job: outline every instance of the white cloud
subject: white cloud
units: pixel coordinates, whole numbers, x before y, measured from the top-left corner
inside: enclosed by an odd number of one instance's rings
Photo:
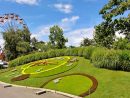
[[[64,18],[61,20],[63,24],[64,23],[70,22],[74,23],[81,17],[77,16],[73,16],[70,18]]]
[[[68,37],[68,43],[66,43],[67,46],[71,46],[71,45],[75,46],[79,46],[81,42],[83,39],[83,38],[87,38],[86,37],[90,39],[94,38],[93,37],[94,28],[80,28],[82,29],[78,29],[74,30],[64,33],[64,35],[67,39]],[[31,37],[35,37],[39,40],[48,41],[49,32],[49,28],[53,26],[54,25],[50,25],[46,26],[40,27],[39,32],[31,35],[33,36]]]
[[[74,45],[75,46],[79,46],[81,42],[83,39],[83,38],[87,38],[86,37],[90,39],[94,38],[93,37],[94,28],[83,28],[81,29],[76,29],[78,30],[71,31],[65,34],[65,37],[69,38],[68,39],[68,43],[65,45],[69,46]]]
[[[71,4],[67,4],[57,3],[58,4],[54,4],[54,7],[60,11],[66,13],[71,13],[73,8]]]
[[[71,30],[72,26],[76,24],[80,17],[78,16],[73,16],[69,18],[63,18],[59,24],[59,26],[61,26],[62,27],[64,31],[68,31]]]
[[[39,1],[40,0],[6,0],[9,1],[15,2],[21,4],[33,5],[37,5]]]
[[[120,34],[118,30],[115,34],[117,38],[125,38],[125,35],[124,34]]]
[[[37,28],[35,32],[39,32],[38,33],[34,33],[33,32],[32,37],[36,37],[37,39],[41,40],[46,37],[48,37],[49,33],[50,26],[51,27],[55,25],[57,25],[62,28],[64,32],[66,32],[70,31],[72,26],[75,25],[75,24],[78,20],[80,17],[78,16],[73,16],[69,18],[65,18],[61,19],[61,21],[60,22],[49,25],[44,25]]]
[[[49,33],[49,30],[52,25],[46,25],[38,27],[36,31],[38,31],[38,33],[34,33],[30,36],[32,37],[35,37],[39,40],[45,40],[42,38],[47,37],[48,37]]]

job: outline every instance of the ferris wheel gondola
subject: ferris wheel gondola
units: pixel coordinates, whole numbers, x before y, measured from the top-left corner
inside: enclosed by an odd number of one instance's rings
[[[12,30],[13,28],[15,32],[16,31],[19,29],[28,29],[28,27],[25,22],[24,19],[23,19],[18,15],[14,13],[10,13],[8,14],[0,15],[0,26],[4,31],[4,32],[8,31],[11,27]]]

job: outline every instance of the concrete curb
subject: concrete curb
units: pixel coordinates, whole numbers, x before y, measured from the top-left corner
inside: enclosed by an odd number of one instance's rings
[[[27,88],[35,90],[45,90],[45,91],[54,93],[58,94],[72,98],[84,98],[82,97],[81,97],[70,94],[58,91],[48,89],[42,88],[30,87],[26,86],[22,86],[13,84],[7,83],[0,81],[0,84],[5,85],[11,85],[15,87],[23,88]]]

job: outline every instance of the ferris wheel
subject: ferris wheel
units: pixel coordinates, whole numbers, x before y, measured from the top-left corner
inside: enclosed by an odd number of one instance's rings
[[[24,20],[25,19],[23,19],[18,15],[14,13],[10,13],[8,14],[0,15],[0,27],[3,29],[0,29],[4,32],[7,32],[8,30],[13,29],[15,31],[22,29],[28,29],[28,28]]]

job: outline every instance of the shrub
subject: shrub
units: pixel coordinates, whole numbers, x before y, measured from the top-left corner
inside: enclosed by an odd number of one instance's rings
[[[64,54],[61,54],[61,51],[63,50],[55,50],[55,54],[57,58],[58,57],[62,55]]]
[[[56,57],[56,50],[52,50],[47,53],[48,54],[48,58]]]
[[[78,48],[72,48],[74,49],[70,49],[70,56],[78,56]]]
[[[121,69],[125,71],[130,71],[130,51],[126,50],[122,51],[121,51],[119,55],[119,58],[120,60],[119,59],[120,63]]]
[[[83,57],[87,58],[85,59],[90,59],[93,52],[95,48],[94,46],[88,46],[90,47],[86,47],[83,52]]]
[[[91,60],[94,65],[95,66],[101,68],[105,65],[103,63],[102,60],[103,59],[106,52],[104,49],[100,50],[99,49],[95,49],[95,50],[92,55]]]
[[[111,49],[113,50],[103,49],[96,49],[93,53],[91,59],[94,66],[101,68],[105,68],[115,70],[119,70],[130,71],[130,51],[126,50],[115,50]]]
[[[83,55],[84,48],[82,47],[83,48],[79,48],[78,52],[78,56],[82,57]]]
[[[65,56],[69,56],[71,51],[71,49],[69,48],[65,50],[64,53]]]
[[[91,58],[94,65],[95,66],[100,68],[104,68],[111,69],[120,70],[121,69],[120,66],[119,62],[120,64],[119,59],[120,61],[119,56],[119,51],[105,49],[101,48],[103,49],[98,50],[100,49],[96,49],[93,54]]]
[[[122,50],[127,48],[127,43],[129,42],[128,39],[120,38],[118,38],[117,41],[114,42],[113,47],[115,49],[122,49]]]
[[[24,56],[22,56],[9,62],[9,67],[13,67],[21,65],[34,61],[42,59],[44,59],[48,58],[48,54],[43,52],[44,53],[39,52],[37,53],[35,53]]]

